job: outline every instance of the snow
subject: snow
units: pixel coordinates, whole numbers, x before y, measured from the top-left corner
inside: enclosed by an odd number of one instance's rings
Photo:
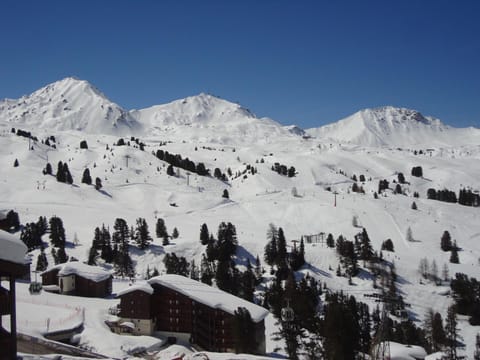
[[[23,242],[16,236],[4,231],[0,230],[0,259],[3,260],[8,261],[22,265],[26,263],[25,258],[27,252],[27,248]]]
[[[191,279],[179,275],[171,274],[161,275],[148,280],[149,284],[158,284],[169,288],[212,308],[217,308],[233,315],[239,307],[244,307],[249,311],[253,321],[256,322],[262,321],[269,313],[266,309],[240,298],[213,287]]]
[[[54,266],[41,274],[49,272],[53,270],[59,270],[58,276],[66,276],[74,274],[93,281],[98,282],[105,280],[112,276],[112,273],[101,268],[97,266],[92,266],[82,263],[78,261],[73,261],[65,263]]]
[[[117,297],[121,297],[123,295],[136,291],[141,291],[149,294],[153,294],[153,288],[147,283],[137,283],[134,285],[132,285],[122,290],[117,293]]]
[[[390,360],[409,360],[424,359],[427,355],[426,350],[419,346],[410,345],[406,345],[394,342],[389,342],[390,348]]]
[[[83,262],[87,260],[95,228],[103,224],[111,230],[116,218],[124,218],[131,227],[140,216],[146,219],[154,242],[144,251],[130,242],[130,250],[136,270],[136,285],[155,267],[162,274],[164,254],[173,252],[199,265],[206,248],[199,243],[199,228],[204,222],[215,236],[219,222],[231,222],[236,226],[239,245],[235,260],[241,269],[263,255],[269,222],[284,228],[289,250],[293,240],[307,234],[332,233],[335,239],[341,234],[350,240],[362,229],[352,226],[352,217],[357,215],[360,225],[366,228],[376,251],[387,238],[393,240],[395,253],[383,252],[384,258],[395,263],[398,279],[396,286],[409,306],[409,316],[419,326],[430,307],[444,316],[452,300],[447,280],[439,286],[419,275],[418,264],[422,258],[435,259],[439,272],[446,264],[450,277],[460,272],[479,279],[480,237],[479,209],[426,199],[427,188],[458,190],[463,186],[479,191],[480,167],[479,129],[454,129],[412,110],[393,108],[369,109],[319,130],[307,130],[312,137],[306,140],[299,129],[283,126],[269,119],[259,119],[239,105],[204,94],[144,110],[128,111],[112,106],[112,117],[105,120],[106,97],[84,82],[74,79],[59,83],[21,99],[0,101],[0,167],[9,170],[0,172],[1,206],[19,213],[22,224],[37,221],[39,216],[61,216],[65,227],[67,240],[66,252]],[[118,299],[92,299],[60,296],[43,291],[36,299],[41,303],[23,305],[32,322],[45,323],[45,316],[53,318],[55,310],[46,306],[46,300],[60,308],[64,305],[85,307],[85,329],[80,335],[80,345],[113,357],[126,357],[133,348],[157,346],[163,340],[150,337],[121,336],[110,332],[104,321],[113,319],[107,311],[118,304]],[[334,250],[319,244],[305,244],[308,265],[300,272],[314,277],[333,291],[341,290],[374,308],[378,304],[363,295],[375,293],[371,273],[366,267],[349,283],[347,278],[334,275],[340,260]],[[234,174],[228,182],[179,171],[178,176],[166,176],[167,164],[150,153],[159,149],[203,163],[212,171],[217,167],[225,173],[229,167]],[[74,179],[74,185],[59,184],[53,176],[44,176],[41,172],[48,160],[56,168],[58,161],[67,162]],[[389,190],[377,199],[372,198],[380,179],[388,179],[392,188],[397,172],[402,172],[409,183],[402,185],[406,195],[395,195]],[[459,327],[465,348],[458,351],[463,355],[472,356],[478,327],[470,326],[467,319],[459,317]],[[284,357],[283,344],[270,338],[279,328],[272,315],[265,317],[268,355]],[[460,264],[449,264],[449,253],[440,249],[440,237],[447,229],[460,247]],[[153,233],[157,218],[164,218],[169,234],[176,226],[181,236],[165,246]],[[112,146],[121,134],[130,134],[132,128],[145,144],[145,152],[130,146]],[[80,182],[83,171],[88,166],[93,177],[101,177],[103,185],[102,192]],[[291,179],[270,170],[275,162],[295,167],[297,175]],[[351,193],[352,174],[365,175],[365,195]],[[40,140],[29,150],[29,140],[11,133],[11,127],[32,131]],[[131,280],[113,279],[114,294],[126,290]],[[47,233],[42,237],[50,269],[54,263]],[[40,142],[51,134],[57,138],[56,150]],[[409,175],[412,166],[422,166],[424,178],[416,178]],[[1,240],[0,257],[8,254],[11,243]],[[257,174],[234,175],[244,171],[247,165],[257,167]],[[18,292],[28,295],[28,284],[19,283]],[[412,229],[415,242],[408,242],[405,235],[408,228]],[[73,110],[62,110],[62,93]],[[38,249],[31,252],[33,270],[39,253]],[[129,121],[113,123],[117,115],[122,114]],[[88,140],[88,150],[79,149],[80,140]],[[414,155],[413,150],[433,149],[422,155]],[[230,200],[221,199],[223,189],[228,189]],[[337,191],[337,207],[333,205],[333,191]],[[73,313],[59,314],[59,321]],[[15,158],[19,160],[19,167],[12,167]],[[414,200],[419,210],[409,208]],[[292,196],[292,187],[297,189],[298,196]],[[412,198],[415,191],[421,197]],[[23,263],[23,254],[17,258]]]

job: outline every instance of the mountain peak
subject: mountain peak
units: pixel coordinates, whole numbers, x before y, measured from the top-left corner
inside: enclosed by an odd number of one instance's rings
[[[116,104],[112,102],[99,90],[87,81],[72,77],[67,77],[63,79],[47,85],[36,91],[17,100],[11,100],[0,102],[0,120],[20,124],[29,128],[42,128],[56,130],[71,130],[84,131],[90,133],[133,133],[139,126],[129,113]]]
[[[422,123],[426,125],[438,124],[440,120],[429,117],[426,117],[416,110],[405,108],[390,106],[381,106],[383,107],[370,108],[361,110],[354,115],[359,114],[359,117],[363,119],[369,119],[378,121],[403,122],[415,122]]]

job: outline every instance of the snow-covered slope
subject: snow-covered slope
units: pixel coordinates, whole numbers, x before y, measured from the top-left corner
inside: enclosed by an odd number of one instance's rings
[[[10,122],[12,126],[24,127],[28,129],[44,129],[61,131],[72,130],[82,131],[87,133],[126,134],[138,132],[140,126],[130,115],[129,113],[116,104],[107,99],[101,92],[86,81],[70,77],[48,85],[31,94],[15,100],[7,99],[0,101],[0,120]]]
[[[366,146],[396,146],[400,147],[417,146],[447,146],[478,143],[480,139],[480,130],[472,128],[464,129],[453,128],[444,124],[440,120],[430,117],[426,117],[417,111],[408,109],[388,106],[378,108],[362,110],[340,121],[317,128],[308,129],[307,133],[318,138],[328,139],[340,142]]]
[[[237,104],[206,94],[201,94],[174,101],[170,103],[139,110],[132,110],[131,115],[143,124],[149,135],[174,134],[180,135],[184,138],[201,142],[210,142],[227,144],[265,142],[273,141],[280,136],[292,136],[294,135],[280,124],[268,118],[257,118],[253,113]]]
[[[13,209],[19,213],[22,224],[37,221],[39,216],[58,216],[63,220],[67,239],[67,254],[83,261],[87,260],[95,228],[103,224],[111,230],[116,218],[122,218],[133,227],[139,217],[146,218],[153,241],[144,251],[132,240],[129,245],[138,280],[145,278],[147,270],[164,270],[163,260],[166,253],[175,253],[199,264],[206,249],[199,241],[200,225],[205,223],[214,236],[220,222],[231,222],[236,226],[239,245],[235,260],[240,268],[263,256],[269,222],[283,228],[290,249],[301,236],[331,232],[336,239],[341,234],[351,241],[363,226],[368,232],[374,250],[379,251],[384,240],[392,239],[395,252],[383,252],[384,259],[395,263],[398,279],[396,286],[408,304],[409,315],[420,326],[429,307],[444,315],[453,300],[448,294],[448,281],[442,281],[440,286],[418,274],[420,259],[435,260],[439,269],[446,267],[451,278],[458,271],[480,279],[480,227],[477,208],[431,200],[426,195],[429,188],[448,189],[457,193],[460,187],[480,191],[480,143],[477,129],[454,129],[411,110],[388,108],[365,110],[335,124],[308,131],[310,139],[297,127],[284,127],[271,120],[258,118],[238,105],[204,94],[166,104],[122,114],[142,130],[137,135],[144,144],[144,152],[133,142],[128,146],[112,146],[118,139],[117,129],[131,129],[122,125],[112,128],[108,122],[87,117],[88,125],[80,132],[75,126],[60,126],[67,117],[48,118],[42,114],[53,110],[46,95],[25,97],[26,104],[35,105],[36,113],[14,119],[21,101],[4,101],[0,113],[0,180],[1,187],[0,211]],[[321,244],[306,243],[307,265],[297,275],[309,273],[333,290],[341,290],[367,302],[371,310],[378,304],[363,295],[377,292],[370,269],[360,263],[361,273],[350,281],[335,274],[340,261],[336,251]],[[109,356],[126,357],[128,349],[159,341],[151,338],[121,337],[111,333],[102,321],[109,317],[107,309],[119,301],[110,299],[94,300],[75,299],[75,305],[87,307],[85,330],[80,336],[80,344]],[[226,174],[226,181],[176,168],[174,177],[167,174],[167,163],[153,155],[158,149],[203,163],[212,175],[216,167]],[[31,329],[33,319],[41,329],[46,321],[29,301],[28,286],[20,286],[22,312],[19,316],[19,329]],[[15,123],[24,128],[42,127],[57,138],[56,149],[37,141],[32,148],[26,138],[14,134],[9,130]],[[54,166],[60,161],[67,163],[74,180],[73,186],[57,182],[55,177],[41,173],[48,161]],[[65,79],[71,94],[78,94],[78,104],[87,104],[85,98],[105,99],[84,83],[73,79]],[[459,264],[449,263],[449,253],[440,249],[440,238],[446,229],[461,247]],[[472,355],[477,328],[469,325],[465,318],[459,318],[459,329],[466,345],[465,355]],[[164,219],[169,234],[176,227],[181,235],[166,246],[155,235],[155,224],[158,218]],[[72,303],[72,297],[44,293],[34,296],[38,306]],[[86,167],[94,178],[99,177],[104,185],[100,191],[80,181]],[[283,176],[274,171],[275,163],[295,168],[295,177]],[[403,172],[407,181],[401,185],[403,194],[393,194],[398,172]],[[47,233],[43,238],[50,269],[54,265],[49,238]],[[375,198],[380,178],[390,181],[390,188]],[[358,183],[366,194],[352,192],[353,176],[366,179]],[[280,344],[267,335],[267,352],[272,355]],[[266,324],[268,335],[279,331],[270,315]],[[114,293],[128,287],[128,281],[114,280]],[[423,177],[414,177],[409,174],[414,166],[423,167]],[[68,311],[58,315],[58,324],[69,316]],[[33,269],[40,250],[32,251]],[[88,149],[80,149],[80,140],[88,141]],[[270,279],[269,267],[262,263],[266,268],[265,283]],[[407,241],[408,228],[412,232],[414,241]],[[221,196],[226,188],[230,196],[228,200]],[[57,94],[57,83],[48,91]],[[69,94],[68,103],[72,105],[74,96]],[[358,225],[351,224],[355,216]],[[414,201],[418,209],[411,209]],[[102,266],[112,268],[100,260]]]

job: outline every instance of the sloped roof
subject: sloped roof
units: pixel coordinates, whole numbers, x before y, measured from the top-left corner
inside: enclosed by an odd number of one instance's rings
[[[262,321],[269,313],[267,310],[260,306],[208,285],[179,275],[168,274],[159,276],[149,279],[148,283],[152,285],[157,284],[167,287],[180,293],[198,302],[213,308],[220,309],[233,315],[236,310],[240,307],[244,307],[249,311],[253,321],[258,322]]]
[[[96,282],[104,281],[105,280],[112,276],[111,272],[103,269],[102,267],[88,265],[77,261],[69,262],[57,265],[42,273],[42,275],[50,272],[54,270],[59,270],[58,275],[61,276],[66,276],[74,274],[93,281]]]
[[[139,284],[132,285],[127,288],[122,290],[117,293],[117,297],[120,296],[136,291],[142,291],[147,293],[151,295],[154,291],[150,284],[146,283],[137,283]]]

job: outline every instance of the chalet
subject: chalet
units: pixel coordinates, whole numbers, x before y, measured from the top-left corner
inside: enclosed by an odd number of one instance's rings
[[[164,336],[168,338],[193,343],[208,351],[227,352],[235,351],[235,340],[232,331],[235,311],[242,307],[248,310],[254,323],[255,335],[257,346],[255,352],[259,354],[265,354],[265,330],[264,319],[269,313],[266,309],[218,289],[189,278],[178,275],[168,274],[151,278],[147,283],[132,286],[116,294],[120,299],[119,311],[118,315],[120,319],[119,324],[133,324],[134,328],[130,331],[135,334]]]
[[[4,231],[0,231],[0,324],[0,360],[17,358],[16,333],[16,320],[15,279],[24,276],[27,269],[25,266],[25,257],[27,250],[26,246],[14,236]],[[3,324],[8,321],[8,317],[10,321],[10,332],[3,328]]]
[[[90,297],[105,297],[112,294],[112,273],[96,266],[91,266],[77,261],[73,261],[57,265],[46,271],[41,274],[43,290],[55,292],[62,294]]]

